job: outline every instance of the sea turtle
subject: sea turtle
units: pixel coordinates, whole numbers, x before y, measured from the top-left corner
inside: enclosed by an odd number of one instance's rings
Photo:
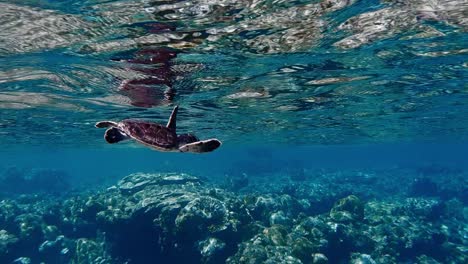
[[[127,119],[119,122],[107,121],[102,121],[95,124],[96,128],[108,128],[105,133],[104,138],[110,144],[119,142],[128,139],[134,139],[140,143],[160,151],[171,152],[193,152],[197,153],[208,152],[215,150],[221,145],[220,141],[214,138],[200,141],[195,135],[189,134],[176,135],[176,117],[179,106],[175,106],[166,126],[159,124],[139,120]]]

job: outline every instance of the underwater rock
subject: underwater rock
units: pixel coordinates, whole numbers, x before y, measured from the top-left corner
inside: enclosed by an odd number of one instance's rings
[[[31,214],[21,214],[15,218],[15,224],[16,222],[18,229],[19,227],[19,238],[23,239],[27,239],[29,241],[35,241],[42,240],[43,236],[42,225],[42,220],[40,216],[39,215]]]
[[[43,228],[44,238],[47,240],[56,240],[59,235],[59,231],[57,227],[57,226],[52,225],[48,225]]]
[[[299,264],[303,262],[297,258],[291,256],[290,248],[286,246],[268,246],[268,239],[261,235],[258,235],[253,238],[247,242],[241,243],[237,253],[227,259],[226,263],[230,264],[245,263],[259,263],[286,263]]]
[[[222,241],[216,238],[209,238],[207,239],[199,242],[198,247],[199,248],[203,263],[220,263],[221,260],[222,262],[222,251],[225,247],[226,245],[227,244]]]
[[[120,191],[126,194],[132,194],[141,190],[150,185],[159,185],[180,184],[184,184],[190,182],[202,182],[197,178],[187,174],[177,174],[173,173],[167,174],[158,174],[138,173],[134,173],[136,174],[131,174],[125,177],[118,183],[118,187]]]
[[[274,226],[266,228],[249,240],[240,244],[237,253],[227,259],[226,263],[234,264],[235,263],[302,263],[300,259],[294,256],[292,252],[292,241],[289,241],[288,235],[289,229],[280,225],[274,225]],[[308,246],[301,245],[296,249],[299,254],[303,253],[299,247],[303,246],[304,251]]]
[[[344,198],[338,201],[333,207],[330,212],[330,216],[334,221],[341,222],[348,222],[359,221],[363,220],[364,216],[364,205],[359,198],[353,195]]]
[[[261,245],[262,242],[257,238],[253,238],[250,243],[240,243],[238,251],[234,256],[229,257],[226,262],[228,264],[251,264],[264,263],[268,257],[266,249]]]
[[[59,204],[51,204],[48,209],[43,212],[43,219],[49,224],[57,226],[60,229],[61,233],[67,237],[93,237],[96,235],[97,227],[97,219],[96,215],[89,212],[93,211],[87,206],[94,206],[87,202],[94,199],[86,196],[85,196],[78,196],[67,199]]]
[[[299,212],[311,215],[318,214],[330,211],[337,199],[348,196],[351,192],[363,198],[367,199],[387,196],[387,193],[380,191],[377,192],[367,184],[363,184],[361,180],[355,180],[368,177],[353,171],[348,173],[330,173],[320,170],[314,171],[310,170],[305,172],[307,178],[314,179],[309,181],[304,181],[299,183],[290,179],[291,175],[282,173],[276,174],[271,173],[273,176],[267,178],[259,177],[249,177],[249,185],[241,190],[242,193],[259,193],[258,198],[264,200],[277,199],[273,194],[290,196],[294,198],[292,202],[297,203],[297,207],[285,210],[278,208],[273,211],[283,210],[287,215],[291,212],[293,217]],[[376,181],[377,177],[372,177],[372,186]],[[254,217],[261,217],[257,212],[253,212]],[[390,186],[388,183],[384,182],[381,186]]]
[[[0,260],[2,259],[1,256],[3,256],[7,254],[8,252],[9,247],[10,247],[18,241],[18,240],[14,235],[9,233],[5,230],[0,230]]]
[[[291,256],[280,254],[282,253],[281,251],[277,251],[277,254],[276,254],[267,260],[266,259],[265,264],[274,264],[278,263],[293,264],[302,264],[302,262],[298,259]]]
[[[373,260],[371,256],[367,254],[354,253],[351,255],[351,259],[350,264],[377,264],[376,261]]]
[[[419,217],[423,217],[429,220],[435,220],[439,218],[445,214],[446,209],[445,204],[440,201],[436,199],[429,199],[411,198],[407,198],[401,209],[406,211],[406,214],[413,214]]]
[[[329,247],[328,234],[330,232],[329,227],[324,221],[325,220],[315,217],[308,217],[303,219],[300,223],[293,228],[293,233],[297,234],[297,236],[302,236],[308,239],[314,246],[312,252],[318,253],[323,252]]]
[[[316,246],[306,238],[304,237],[299,237],[292,242],[292,255],[297,258],[301,260],[304,263],[310,263],[312,260],[312,256],[311,252],[314,252]]]
[[[74,247],[74,242],[68,239],[62,235],[53,240],[46,240],[39,246],[38,251],[40,254],[42,260],[47,263],[65,263],[69,262],[72,257],[72,253],[74,253],[69,250]]]
[[[11,263],[18,264],[31,264],[32,262],[30,258],[26,257],[20,257],[16,259]]]
[[[270,220],[269,222],[271,226],[276,225],[282,225],[287,226],[292,224],[292,221],[282,212],[284,211],[277,211],[279,212],[275,212],[270,215]]]
[[[362,182],[348,181],[349,186],[342,188],[332,184],[344,174],[318,176],[321,184],[312,184],[307,181],[302,184],[292,185],[289,177],[284,177],[292,189],[283,194],[280,188],[268,191],[264,184],[257,192],[244,193],[251,185],[236,194],[218,188],[210,183],[185,174],[149,174],[137,173],[125,177],[116,187],[97,192],[80,194],[65,199],[55,196],[24,195],[0,201],[0,263],[11,263],[22,257],[32,263],[146,263],[150,261],[166,263],[262,263],[466,263],[467,259],[464,244],[466,240],[466,206],[458,199],[447,200],[425,197],[409,198],[394,196],[389,200],[373,199],[365,204],[355,195],[343,196],[355,184],[360,186]],[[329,205],[327,210],[321,209],[325,204]],[[400,190],[402,195],[407,195],[406,190]]]
[[[326,239],[328,243],[324,253],[328,256],[330,263],[338,263],[348,258],[351,252],[359,250],[366,247],[371,248],[371,245],[362,245],[362,242],[357,242],[358,240],[362,240],[360,232],[350,224],[348,225],[340,223],[328,222],[327,221],[328,229],[323,230],[326,232],[322,232],[326,235]]]
[[[181,262],[198,260],[209,262],[214,260],[223,262],[228,256],[228,252],[235,250],[236,242],[240,238],[238,226],[248,218],[247,211],[243,211],[238,207],[243,205],[240,200],[231,194],[219,189],[213,189],[204,186],[198,178],[185,174],[146,174],[138,173],[127,176],[119,182],[118,190],[110,190],[96,198],[103,204],[105,209],[96,214],[98,225],[100,229],[106,232],[106,238],[111,246],[111,252],[123,259],[130,259],[135,262],[143,261],[142,257],[164,261],[169,255]],[[210,247],[200,249],[200,245],[212,245],[210,241],[217,245],[211,255]],[[136,245],[129,248],[128,243]]]
[[[226,228],[225,224],[228,214],[226,207],[220,200],[208,196],[197,198],[191,201],[180,211],[175,220],[175,226],[178,232],[186,235],[190,233],[192,235],[197,230],[201,233],[208,231],[215,232]]]
[[[325,234],[317,229],[314,231],[311,226],[323,227],[327,224],[320,220],[305,220],[294,226],[285,226],[277,224],[263,229],[259,233],[249,240],[240,244],[239,249],[236,254],[228,259],[228,263],[312,263],[314,254],[327,249],[328,247],[328,241],[325,240]],[[252,262],[247,261],[251,258]]]
[[[104,210],[106,209],[103,203],[94,197],[90,197],[83,206],[78,213],[79,213],[80,218],[81,218],[87,221],[95,221],[96,217],[96,216],[99,212]]]
[[[90,263],[105,264],[109,264],[113,263],[109,257],[106,251],[105,246],[103,242],[100,243],[95,241],[81,238],[76,241],[75,254],[73,260],[74,263]]]
[[[6,199],[0,201],[0,226],[3,228],[8,228],[8,227],[12,228],[14,225],[13,223],[15,218],[20,214],[21,214],[21,208],[12,200],[6,200]]]
[[[246,204],[247,209],[248,209],[250,214],[254,219],[259,220],[264,222],[268,222],[271,220],[271,216],[277,212],[281,211],[283,216],[286,218],[295,217],[299,212],[304,211],[303,205],[308,206],[305,204],[301,204],[298,200],[293,198],[288,194],[276,195],[261,195],[250,201],[253,203]],[[277,216],[273,216],[274,219]]]
[[[463,254],[459,249],[449,246],[448,240],[457,240],[462,238],[456,238],[459,234],[447,230],[451,226],[456,229],[460,227],[454,226],[452,221],[445,221],[442,230],[439,222],[444,212],[438,210],[437,217],[433,217],[431,202],[418,202],[411,198],[400,200],[394,203],[381,203],[371,202],[366,207],[366,218],[369,222],[370,226],[370,236],[377,243],[373,255],[384,256],[384,255],[395,256],[398,261],[414,259],[418,256],[423,254],[436,259],[442,259],[446,262],[450,262],[461,263],[458,258]]]
[[[439,264],[441,263],[432,258],[425,255],[420,255],[422,256],[417,257],[417,264]]]
[[[315,264],[329,264],[328,259],[324,254],[320,253],[316,253],[312,254],[312,263]]]
[[[274,226],[267,228],[263,229],[263,234],[267,240],[268,241],[273,245],[278,246],[282,246],[286,245],[286,236],[288,232],[286,228],[280,225],[274,225]]]

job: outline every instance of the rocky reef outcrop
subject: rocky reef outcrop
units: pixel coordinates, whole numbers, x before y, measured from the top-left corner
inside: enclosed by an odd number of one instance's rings
[[[0,201],[0,263],[146,263],[151,262],[170,263],[411,263],[464,263],[468,261],[466,252],[467,238],[466,228],[467,214],[466,204],[456,198],[394,196],[390,200],[357,194],[348,194],[343,190],[326,189],[325,184],[315,185],[305,183],[277,191],[258,188],[257,192],[237,193],[220,188],[214,183],[186,174],[161,173],[157,174],[135,173],[125,177],[113,186],[100,192],[75,194],[65,199],[55,196],[33,195],[22,195]]]

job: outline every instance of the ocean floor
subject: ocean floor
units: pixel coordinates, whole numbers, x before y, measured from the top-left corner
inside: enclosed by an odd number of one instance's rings
[[[215,179],[179,173],[132,173],[112,185],[90,191],[69,189],[66,183],[59,180],[61,174],[53,171],[32,173],[26,177],[16,170],[3,175],[1,186],[17,186],[17,189],[0,189],[0,263],[245,263],[468,263],[468,186],[465,172],[430,165],[420,169],[394,168],[383,170],[293,170],[276,175],[272,172],[253,176],[244,174]],[[31,189],[31,184],[44,187]]]

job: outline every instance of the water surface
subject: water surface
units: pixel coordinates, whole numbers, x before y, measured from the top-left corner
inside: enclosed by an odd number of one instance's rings
[[[467,25],[466,14],[467,4],[463,1],[347,1],[327,1],[15,1],[2,2],[0,25],[0,95],[2,143],[6,145],[51,143],[76,146],[104,144],[92,124],[103,119],[143,118],[158,121],[166,120],[173,104],[181,104],[180,130],[198,132],[201,137],[216,136],[228,143],[239,144],[258,141],[283,144],[328,144],[465,139],[467,134],[467,90],[466,81]]]
[[[308,263],[468,263],[468,240],[468,152],[468,2],[460,0],[296,0],[225,0],[167,1],[153,0],[36,0],[0,0],[0,263],[8,263]],[[109,145],[103,140],[103,131],[93,127],[97,121],[133,118],[165,123],[174,105],[179,105],[178,133],[194,133],[201,139],[216,137],[224,143],[217,151],[207,154],[160,153],[130,141]]]

